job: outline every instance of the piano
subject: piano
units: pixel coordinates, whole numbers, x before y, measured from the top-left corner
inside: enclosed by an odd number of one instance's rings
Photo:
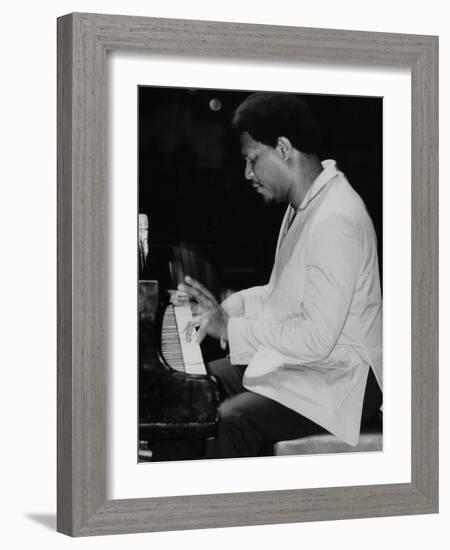
[[[190,306],[175,306],[170,303],[169,292],[160,292],[158,281],[139,281],[139,423],[140,459],[154,461],[202,458],[206,439],[215,435],[219,397],[216,380],[207,373],[199,345],[193,341],[189,343],[185,339],[184,328],[192,316]]]

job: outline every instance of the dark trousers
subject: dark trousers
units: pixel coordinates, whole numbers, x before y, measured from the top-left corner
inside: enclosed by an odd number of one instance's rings
[[[214,361],[208,365],[209,372],[216,377],[221,395],[221,403],[219,407],[219,419],[218,432],[215,439],[207,442],[206,458],[219,458],[269,456],[273,454],[273,446],[276,441],[294,439],[327,431],[312,421],[298,413],[270,399],[247,390],[242,385],[243,376],[246,366],[238,365],[232,365],[227,358]],[[370,422],[381,406],[382,400],[382,394],[371,369],[370,369],[363,403],[362,426]]]

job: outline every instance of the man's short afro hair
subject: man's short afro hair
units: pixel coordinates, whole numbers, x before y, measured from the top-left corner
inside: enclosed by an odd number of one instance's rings
[[[305,101],[295,94],[285,93],[256,92],[246,98],[235,111],[232,122],[234,128],[239,133],[248,132],[253,139],[270,146],[275,147],[279,137],[286,137],[296,149],[304,153],[320,155],[320,131],[318,123]]]

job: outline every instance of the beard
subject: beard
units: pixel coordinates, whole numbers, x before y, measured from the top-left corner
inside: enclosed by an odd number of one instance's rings
[[[263,195],[263,200],[265,204],[269,206],[275,204],[275,198],[272,196]]]
[[[267,188],[262,185],[259,182],[256,187],[254,184],[254,187],[256,191],[262,198],[265,204],[270,205],[274,204],[275,200],[275,199],[272,194],[269,194]]]

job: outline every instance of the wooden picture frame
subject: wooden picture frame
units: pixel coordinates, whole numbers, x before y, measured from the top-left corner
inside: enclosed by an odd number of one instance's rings
[[[58,460],[58,483],[57,530],[75,536],[267,524],[397,515],[434,513],[438,512],[438,37],[427,36],[257,25],[75,13],[58,18]],[[106,52],[115,49],[160,54],[203,56],[209,55],[278,61],[301,61],[405,67],[411,69],[412,117],[411,135],[412,179],[412,303],[411,483],[181,496],[120,500],[106,500],[106,383],[108,356],[107,254],[108,184],[106,170]]]

